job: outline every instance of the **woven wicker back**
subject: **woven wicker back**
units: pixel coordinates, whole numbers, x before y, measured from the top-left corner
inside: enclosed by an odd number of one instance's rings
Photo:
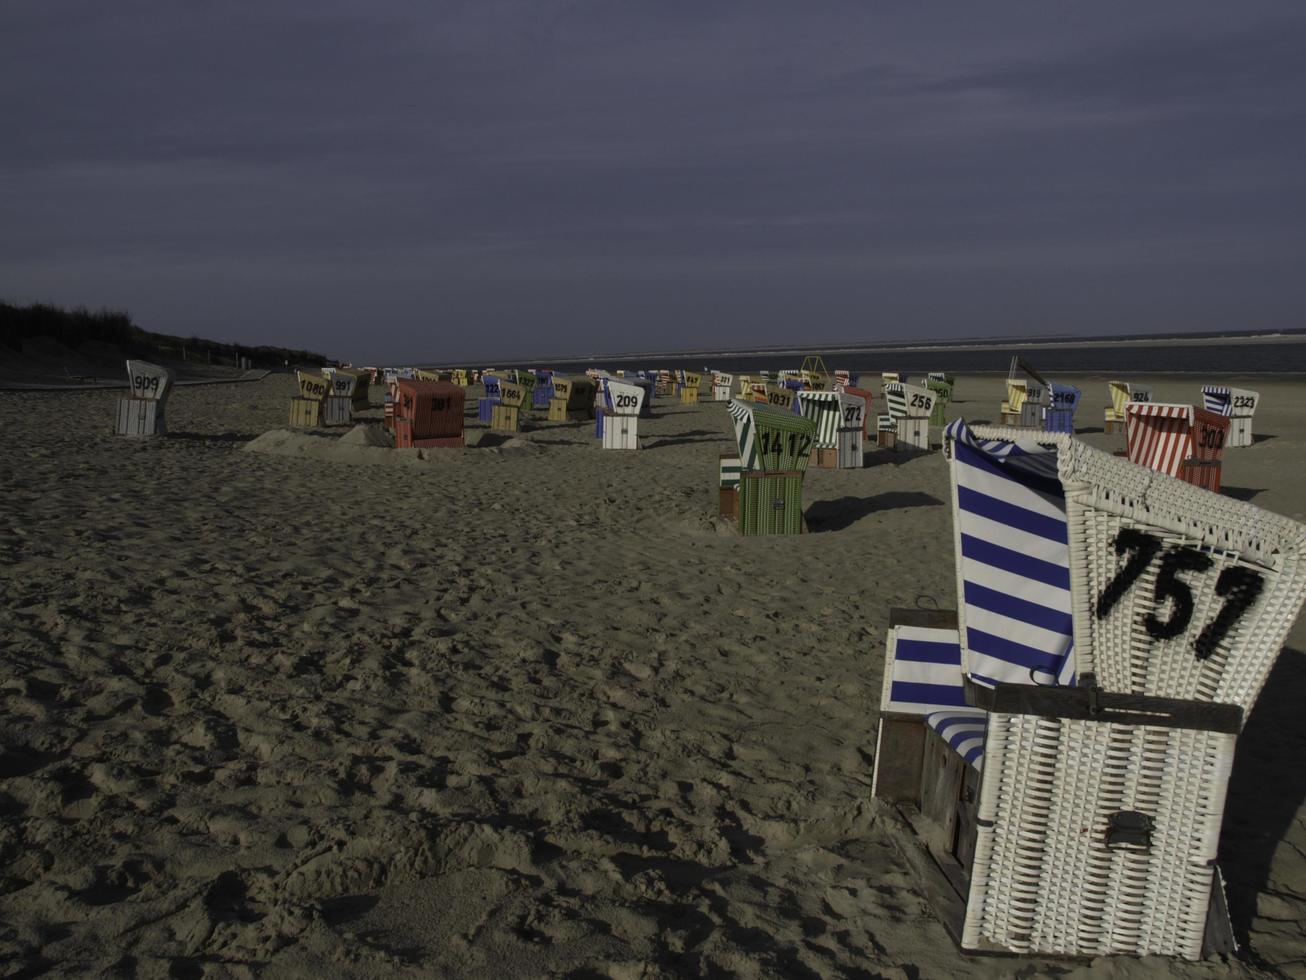
[[[1060,477],[1066,493],[1077,665],[1081,674],[1092,673],[1101,688],[1115,692],[1231,703],[1249,711],[1306,596],[1306,528],[1294,521],[1197,488],[1068,439],[1059,452]]]

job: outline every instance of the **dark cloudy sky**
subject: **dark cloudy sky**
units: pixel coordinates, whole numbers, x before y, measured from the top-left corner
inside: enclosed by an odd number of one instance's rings
[[[991,335],[1306,327],[1306,3],[1239,0],[876,2],[452,2],[0,0],[0,298],[127,308],[143,326],[167,332],[301,345],[365,362],[723,345]]]

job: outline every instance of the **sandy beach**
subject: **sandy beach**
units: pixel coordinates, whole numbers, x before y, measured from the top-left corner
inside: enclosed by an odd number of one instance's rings
[[[169,437],[133,442],[110,434],[116,392],[0,393],[7,463],[0,473],[0,638],[0,976],[283,977],[765,977],[1306,976],[1306,723],[1306,630],[1298,623],[1240,740],[1220,849],[1234,923],[1247,955],[1228,964],[1116,959],[1084,962],[962,956],[896,851],[894,817],[869,795],[889,607],[955,607],[947,470],[943,457],[870,450],[862,471],[809,471],[804,493],[809,535],[745,539],[716,515],[717,455],[733,448],[724,404],[682,406],[660,398],[639,453],[601,452],[588,423],[533,423],[532,431],[463,450],[390,450],[368,445],[363,432],[283,433],[294,380],[283,373],[255,383],[177,389],[168,406]],[[1306,520],[1306,381],[1208,378],[1261,391],[1254,447],[1225,451],[1225,493]],[[959,377],[949,417],[996,420],[1004,382],[996,377]],[[1101,432],[1106,378],[1075,379],[1086,392],[1078,423],[1090,444],[1122,449],[1124,435]],[[1155,377],[1155,399],[1193,402],[1202,379]]]

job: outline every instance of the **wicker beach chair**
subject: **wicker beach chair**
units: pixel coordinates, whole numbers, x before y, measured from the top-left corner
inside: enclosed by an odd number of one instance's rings
[[[1074,417],[1079,403],[1081,392],[1078,387],[1054,382],[1049,382],[1049,403],[1044,411],[1042,428],[1046,431],[1074,434]]]
[[[941,427],[946,426],[946,416],[947,406],[951,400],[953,391],[953,383],[946,378],[943,374],[935,372],[930,374],[927,378],[926,387],[935,393],[936,398],[934,406],[930,416],[930,425]]]
[[[719,402],[728,402],[732,396],[734,381],[734,375],[720,372],[715,372],[713,378],[713,400]]]
[[[837,468],[838,433],[841,423],[841,399],[839,393],[832,391],[804,391],[797,392],[799,414],[813,422],[815,428],[814,449],[817,465],[823,468]]]
[[[130,393],[127,398],[118,399],[115,420],[115,434],[133,437],[146,437],[166,435],[166,404],[172,388],[172,380],[169,371],[164,367],[141,360],[127,359],[126,364]]]
[[[500,404],[501,390],[501,378],[495,374],[488,372],[482,372],[481,380],[484,390],[484,396],[478,399],[478,421],[487,423],[491,421],[493,408]]]
[[[734,398],[727,406],[739,452],[740,465],[738,510],[740,530],[742,535],[795,534],[803,531],[802,498],[802,480],[812,454],[816,435],[815,424],[802,416]]]
[[[894,382],[884,385],[884,394],[888,415],[879,417],[879,432],[894,431],[892,440],[882,437],[877,441],[881,447],[901,448],[905,447],[920,450],[929,450],[929,426],[936,399],[935,392],[927,388]]]
[[[1205,386],[1201,389],[1203,398],[1203,406],[1206,410],[1228,417],[1231,422],[1226,447],[1245,447],[1253,444],[1252,431],[1252,419],[1259,402],[1259,393],[1248,389],[1214,386]]]
[[[1118,380],[1108,382],[1111,404],[1106,409],[1104,430],[1109,433],[1124,428],[1126,409],[1129,404],[1135,402],[1147,403],[1152,401],[1152,390],[1150,386],[1137,385]]]
[[[605,376],[601,381],[604,407],[601,423],[602,449],[636,450],[640,448],[638,433],[638,423],[645,395],[645,387],[624,380]]]
[[[1131,461],[1212,491],[1219,491],[1221,485],[1223,448],[1227,440],[1230,422],[1227,417],[1194,406],[1148,402],[1130,402],[1126,408],[1126,433],[1127,455]]]
[[[1172,955],[1190,958],[1231,948],[1215,857],[1235,738],[1306,595],[1306,527],[1196,488],[1058,435],[1041,436],[1037,445],[1017,430],[974,429],[955,422],[947,434],[952,460],[959,588],[958,638],[966,708],[949,704],[927,713],[920,779],[884,743],[895,727],[881,725],[876,794],[893,801],[915,793],[914,821],[934,861],[916,867],[942,869],[966,907],[946,919],[964,948],[1026,953]],[[892,723],[915,665],[887,664],[884,703]],[[948,671],[936,669],[931,682],[946,690]],[[925,700],[956,701],[936,692]]]

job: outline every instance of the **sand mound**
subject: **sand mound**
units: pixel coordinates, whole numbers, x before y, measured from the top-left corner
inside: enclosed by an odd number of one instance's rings
[[[356,426],[338,440],[341,445],[359,445],[386,448],[393,448],[393,439],[381,424],[361,424]]]

